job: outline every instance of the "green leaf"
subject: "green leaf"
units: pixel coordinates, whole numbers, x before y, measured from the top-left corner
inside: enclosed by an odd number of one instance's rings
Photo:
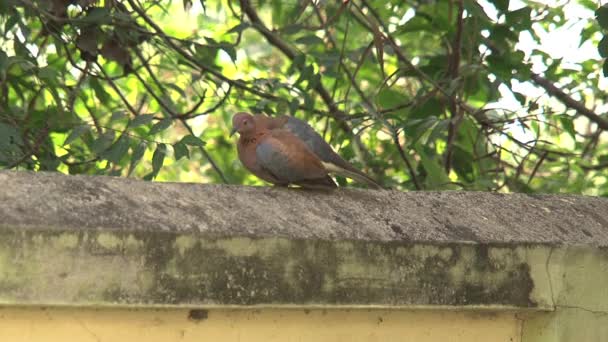
[[[95,93],[95,94],[97,98],[102,103],[109,103],[111,100],[111,96],[105,90],[102,84],[95,78],[89,78],[89,84]]]
[[[130,127],[137,127],[142,125],[146,125],[151,122],[154,118],[154,114],[142,114],[144,115],[139,115],[134,118],[130,123]]]
[[[236,33],[240,33],[251,26],[250,24],[246,22],[243,22],[233,27],[228,31],[227,30],[227,34]]]
[[[438,189],[445,188],[450,181],[448,175],[446,174],[444,169],[438,161],[434,158],[430,156],[424,151],[426,149],[421,145],[416,143],[416,150],[420,156],[420,162],[422,166],[426,172],[425,182],[429,189]]]
[[[281,31],[283,34],[288,35],[294,34],[300,32],[304,27],[300,24],[291,24],[283,27]]]
[[[167,87],[172,89],[178,93],[178,94],[184,98],[188,97],[187,96],[183,89],[180,88],[180,87],[173,83],[166,83],[162,85],[168,86]]]
[[[182,138],[180,142],[187,145],[203,147],[205,144],[206,143],[199,138],[195,136],[191,135],[187,135]]]
[[[506,22],[514,29],[520,31],[529,30],[532,24],[531,17],[532,8],[527,6],[516,10],[506,13],[505,18],[506,16]]]
[[[98,154],[106,150],[111,146],[115,136],[115,132],[113,131],[108,131],[104,133],[98,138],[98,139],[94,141],[92,146],[91,149],[93,153]]]
[[[324,42],[322,39],[315,35],[310,35],[302,37],[301,37],[297,39],[296,40],[295,42],[300,44],[309,45],[313,45],[324,44]]]
[[[312,65],[308,65],[301,70],[299,78],[298,78],[294,84],[295,85],[297,85],[305,80],[310,80],[311,78],[314,74],[314,68]]]
[[[313,97],[311,97],[309,93],[308,94],[307,92],[303,94],[304,98],[304,106],[306,109],[306,110],[310,111],[313,109],[314,105],[314,101]]]
[[[603,70],[603,75],[604,77],[608,77],[608,60],[605,60],[603,65],[602,72]]]
[[[143,156],[147,147],[147,146],[146,142],[142,141],[133,149],[129,168],[128,172],[128,175],[130,175],[138,163],[139,163]]]
[[[167,148],[165,144],[161,143],[159,144],[158,144],[156,149],[153,154],[152,161],[153,172],[152,170],[153,177],[151,178],[155,178],[160,170],[163,164],[164,160],[166,156]]]
[[[597,20],[602,29],[607,30],[608,30],[608,5],[603,5],[597,9],[595,13],[596,15]]]
[[[6,33],[12,29],[21,19],[19,12],[15,11],[14,10],[13,15],[10,16],[5,23],[4,28],[4,33],[6,36]]]
[[[492,0],[489,2],[493,3],[496,8],[500,11],[504,12],[508,10],[509,4],[509,0]]]
[[[395,88],[389,88],[385,87],[379,92],[377,96],[377,101],[382,108],[390,108],[404,103],[408,101],[407,95],[402,94],[397,92]]]
[[[0,163],[9,163],[17,158],[22,154],[20,146],[24,143],[23,142],[19,132],[15,127],[8,125],[4,124],[0,121]]]
[[[153,125],[149,132],[149,135],[154,135],[170,127],[173,122],[174,121],[170,118],[166,118],[162,120]]]
[[[575,139],[576,133],[574,127],[573,121],[571,117],[567,115],[563,115],[559,117],[560,121],[564,130],[574,139]]]
[[[107,160],[116,164],[120,162],[120,161],[127,152],[129,148],[130,142],[129,137],[123,134],[107,151],[103,153],[102,157],[103,157]]]
[[[513,92],[513,94],[518,101],[521,105],[524,105],[526,101],[526,96],[524,94],[517,92]]]
[[[59,72],[56,69],[49,66],[45,66],[47,67],[40,68],[38,71],[38,77],[48,83],[52,83],[54,84],[59,76]]]
[[[195,50],[196,58],[200,60],[203,63],[213,68],[217,68],[215,62],[218,50],[217,46],[203,45],[196,45]]]
[[[400,34],[402,33],[406,33],[422,31],[430,31],[434,29],[433,25],[428,19],[423,17],[417,14],[416,16],[404,24],[405,25],[400,26],[397,32]]]
[[[109,7],[94,7],[89,10],[87,15],[83,18],[79,20],[87,24],[94,24],[98,25],[111,23],[112,19],[111,14]]]
[[[291,115],[294,115],[298,109],[299,107],[299,101],[296,97],[289,102],[289,111]]]
[[[190,158],[189,153],[189,151],[187,147],[184,143],[180,142],[173,144],[174,153],[174,157],[176,161],[181,159],[184,156],[189,159]]]
[[[420,105],[412,109],[412,111],[409,116],[409,118],[417,118],[415,119],[430,117],[438,117],[443,113],[445,109],[444,104],[435,98],[431,98]]]
[[[313,89],[317,87],[320,83],[320,82],[321,77],[319,73],[315,74],[311,77],[310,78],[308,84],[307,89]]]
[[[315,54],[316,59],[317,63],[321,66],[323,66],[327,69],[331,69],[339,64],[340,60],[340,54],[336,52],[331,52],[327,53]],[[327,70],[323,73],[326,74]]]
[[[608,36],[604,36],[600,41],[598,45],[598,49],[600,56],[604,58],[608,57]]]
[[[296,55],[286,72],[288,75],[292,75],[303,68],[305,65],[305,57],[303,54],[299,54],[297,55]]]
[[[0,50],[0,76],[8,69],[9,65],[9,58],[5,51]]]
[[[163,112],[163,114],[164,112],[168,118],[178,111],[173,100],[172,99],[168,94],[164,94],[159,98],[161,98],[161,102],[165,105],[161,107]]]
[[[117,110],[119,111],[114,111],[111,116],[110,121],[114,121],[122,119],[126,117],[126,112],[123,110]]]
[[[73,129],[65,140],[63,144],[63,146],[68,145],[74,141],[87,131],[89,131],[90,127],[89,125],[84,124],[74,127],[74,129]]]
[[[220,48],[228,54],[232,61],[233,62],[235,62],[237,58],[237,54],[236,50],[234,46],[227,44],[225,44]]]

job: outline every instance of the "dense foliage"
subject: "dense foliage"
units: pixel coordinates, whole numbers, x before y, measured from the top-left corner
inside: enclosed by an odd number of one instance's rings
[[[566,9],[532,1],[489,0],[327,1],[289,0],[194,1],[89,0],[5,0],[0,3],[0,167],[7,169],[54,170],[71,174],[102,174],[168,180],[259,184],[237,161],[233,139],[227,137],[232,113],[243,110],[271,114],[287,113],[310,121],[341,154],[387,186],[408,189],[461,189],[539,192],[567,192],[608,195],[608,151],[604,130],[608,130],[608,117],[599,113],[606,99],[601,59],[592,57],[568,64],[541,49],[521,50],[522,38],[540,44],[543,34],[572,25]],[[593,15],[577,20],[583,22],[579,45],[596,44],[601,56],[608,56],[608,40],[601,36],[608,28],[608,9],[588,0],[575,5]],[[502,108],[496,104],[507,95],[518,101],[518,108]],[[522,89],[542,89],[541,95]]]

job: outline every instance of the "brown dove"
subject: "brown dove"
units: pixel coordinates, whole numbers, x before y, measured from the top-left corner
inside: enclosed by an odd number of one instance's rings
[[[312,152],[316,154],[323,163],[328,172],[333,173],[356,180],[378,189],[382,188],[377,182],[345,160],[333,150],[331,146],[307,123],[294,117],[285,115],[274,117],[270,117],[260,114],[253,116],[258,125],[265,125],[269,130],[278,129],[286,129],[291,132],[303,141]]]
[[[282,129],[270,130],[263,125],[257,125],[253,116],[247,113],[238,113],[233,116],[233,127],[232,134],[238,132],[240,136],[237,145],[239,158],[245,167],[258,177],[271,183],[282,186],[293,184],[306,188],[321,189],[331,189],[337,186],[328,174],[320,159],[297,137],[289,131]]]
[[[253,116],[248,113],[236,113],[233,119],[234,126],[234,118],[247,117],[252,118],[258,130],[263,128],[272,132],[279,131],[288,131],[305,145],[321,162],[326,171],[347,177],[365,183],[374,188],[381,188],[375,181],[339,156],[309,124],[294,117],[284,115],[272,118],[264,115],[257,115]]]

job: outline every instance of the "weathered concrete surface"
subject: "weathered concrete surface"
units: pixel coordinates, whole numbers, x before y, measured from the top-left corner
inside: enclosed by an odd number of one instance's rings
[[[107,177],[72,177],[48,173],[0,172],[0,305],[37,305],[224,308],[233,306],[327,308],[432,308],[512,310],[529,312],[517,316],[521,321],[521,336],[536,341],[567,341],[585,324],[593,327],[586,330],[590,341],[599,339],[608,326],[608,199],[573,196],[537,196],[455,192],[439,193],[349,190],[322,193],[272,188],[154,183]]]
[[[190,184],[153,183],[119,178],[70,176],[48,173],[8,172],[0,172],[0,217],[5,227],[34,228],[39,227],[74,231],[92,229],[135,232],[139,231],[203,233],[207,236],[283,237],[289,239],[349,240],[448,243],[468,241],[475,242],[608,246],[608,199],[577,196],[548,196],[516,194],[510,195],[476,192],[410,192],[340,189],[332,193],[320,193],[277,188]]]
[[[105,232],[98,230],[70,232],[6,229],[0,223],[0,304],[115,305],[147,305],[164,306],[177,305],[213,307],[225,305],[419,307],[424,306],[491,307],[552,309],[552,303],[545,266],[549,250],[543,247],[494,247],[467,245],[448,245],[402,244],[362,241],[289,240],[284,238],[215,238],[154,232]]]

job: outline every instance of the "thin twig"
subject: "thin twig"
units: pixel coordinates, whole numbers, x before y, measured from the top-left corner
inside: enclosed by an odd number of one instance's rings
[[[608,130],[608,121],[590,109],[586,108],[581,102],[575,100],[567,94],[561,89],[556,86],[550,81],[546,79],[539,75],[533,73],[530,78],[538,85],[542,87],[551,95],[555,97],[563,103],[567,107],[575,110],[579,113],[598,125],[601,129]]]
[[[73,112],[74,106],[77,96],[79,93],[81,89],[81,87],[85,80],[88,75],[88,70],[90,66],[90,62],[87,62],[84,69],[85,70],[79,77],[76,84],[74,85],[72,90],[69,95],[68,98],[66,105],[66,108],[69,113]]]
[[[397,148],[399,153],[407,168],[411,176],[412,181],[417,191],[422,189],[422,187],[417,178],[416,173],[413,166],[406,155],[399,141],[399,137],[397,132],[396,131],[393,135],[393,139],[394,143]]]
[[[458,98],[459,88],[452,89],[452,94],[449,98],[449,106],[451,114],[451,118],[449,122],[446,151],[445,156],[445,163],[444,165],[446,174],[449,174],[452,166],[453,151],[454,143],[458,133],[458,129],[463,117],[463,113],[458,103]],[[461,54],[461,46],[463,27],[463,22],[464,18],[463,13],[464,9],[463,0],[458,0],[457,29],[452,45],[452,49],[448,63],[448,74],[452,82],[456,82],[458,78]]]
[[[96,61],[95,63],[98,67],[101,73],[103,74],[104,78],[110,85],[118,95],[124,104],[134,116],[138,116],[139,115],[135,108],[131,105],[115,83],[108,75],[105,71],[103,67]]]
[[[211,156],[203,146],[198,146],[200,151],[203,155],[209,162],[214,170],[219,176],[223,182],[223,183],[228,184],[230,183],[222,171]],[[188,130],[191,135],[194,135],[193,129],[191,128],[185,119],[181,118],[179,118],[180,121],[184,127]]]
[[[534,177],[540,167],[540,166],[546,158],[548,156],[549,152],[545,151],[540,157],[540,158],[536,164],[529,177],[527,184],[531,184],[530,183]]]

